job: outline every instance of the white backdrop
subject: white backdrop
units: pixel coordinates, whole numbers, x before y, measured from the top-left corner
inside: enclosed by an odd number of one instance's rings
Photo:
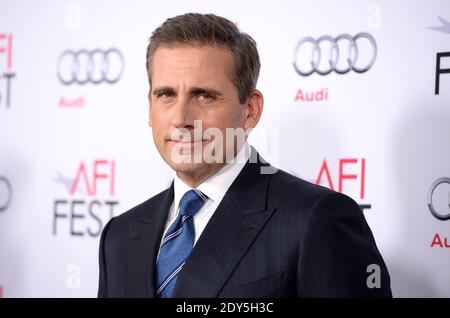
[[[436,180],[450,177],[450,74],[441,71],[438,95],[435,91],[437,53],[450,52],[450,2],[446,1],[278,1],[102,1],[0,1],[0,297],[95,297],[98,280],[98,242],[101,229],[110,217],[121,213],[166,188],[173,175],[156,152],[147,123],[148,114],[145,54],[148,37],[166,18],[188,12],[214,13],[228,18],[253,37],[258,44],[262,65],[258,87],[265,95],[265,108],[260,124],[251,137],[251,143],[273,164],[300,177],[344,192],[361,204],[390,271],[394,297],[450,297],[450,220],[441,220],[432,215],[428,202],[432,188],[431,208],[441,215],[450,214],[450,178],[432,187]],[[329,66],[331,42],[319,41],[320,59],[309,42],[296,52],[297,43],[308,36],[315,40],[326,35],[335,38],[344,34],[349,35],[337,43],[337,69],[343,69],[351,59],[356,69],[368,65],[376,45],[377,57],[367,71],[304,76],[297,73],[292,63],[306,70],[314,59],[322,71]],[[353,38],[362,31],[373,37],[375,45],[360,37],[350,53],[348,37]],[[444,55],[440,58],[440,70],[450,69],[450,58]],[[92,79],[86,83],[63,84],[58,75],[64,80]]]

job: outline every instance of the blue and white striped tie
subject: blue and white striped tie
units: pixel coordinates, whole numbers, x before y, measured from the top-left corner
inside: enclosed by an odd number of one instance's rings
[[[157,262],[157,271],[156,275],[157,289],[157,297],[171,297],[176,281],[178,273],[182,270],[184,264],[194,245],[195,229],[193,219],[193,215],[199,211],[208,198],[200,191],[194,189],[186,192],[180,200],[179,214],[166,233],[162,242],[159,255]]]

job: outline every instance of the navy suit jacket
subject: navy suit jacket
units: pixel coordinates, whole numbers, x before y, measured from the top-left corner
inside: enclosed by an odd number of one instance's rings
[[[228,190],[194,247],[177,279],[173,297],[239,298],[282,297],[391,297],[390,280],[387,268],[378,250],[370,229],[359,206],[349,197],[326,188],[312,184],[280,170],[273,174],[260,174],[261,168],[267,168],[260,158],[254,163],[248,162]],[[155,264],[168,212],[174,197],[173,182],[171,187],[125,213],[111,219],[102,232],[99,251],[100,275],[98,297],[155,297]],[[371,272],[370,264],[375,264],[380,271]],[[376,284],[375,288],[369,288],[368,281]]]

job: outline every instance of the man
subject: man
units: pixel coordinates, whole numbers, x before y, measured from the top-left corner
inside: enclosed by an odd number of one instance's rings
[[[240,32],[232,22],[214,15],[186,14],[169,19],[153,32],[147,52],[147,67],[150,85],[149,100],[149,121],[157,149],[164,160],[177,174],[169,188],[123,214],[114,218],[104,228],[100,243],[100,266],[99,297],[391,297],[389,274],[364,217],[357,204],[349,197],[309,183],[268,165],[246,141],[247,133],[257,125],[263,109],[263,96],[256,88],[260,65],[256,44],[250,36]]]

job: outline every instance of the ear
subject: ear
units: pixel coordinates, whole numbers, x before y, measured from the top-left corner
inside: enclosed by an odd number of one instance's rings
[[[149,115],[149,119],[148,123],[151,128],[152,126],[152,122],[151,107],[151,90],[148,95],[149,114],[147,115]]]
[[[262,114],[264,103],[264,99],[262,93],[258,90],[254,90],[247,99],[246,104],[247,107],[246,112],[245,124],[244,125],[245,130],[256,127],[257,124]]]

